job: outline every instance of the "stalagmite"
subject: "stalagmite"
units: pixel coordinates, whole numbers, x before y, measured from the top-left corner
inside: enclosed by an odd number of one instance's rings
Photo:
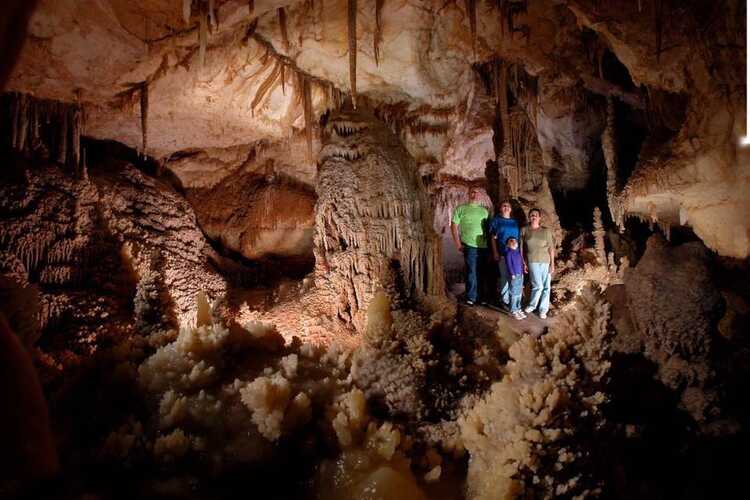
[[[417,298],[427,295],[437,295],[443,292],[442,260],[439,240],[432,227],[433,219],[431,205],[412,158],[398,139],[385,125],[374,117],[360,112],[341,112],[329,119],[321,152],[316,217],[315,249],[316,257],[316,284],[330,289],[332,303],[336,306],[338,316],[352,322],[358,331],[364,329],[364,314],[377,289],[381,288],[392,297]]]
[[[380,57],[380,45],[382,41],[382,10],[385,0],[376,0],[375,5],[375,30],[373,36],[373,51],[376,64],[379,65]]]
[[[253,17],[255,9],[255,4],[254,0],[248,0],[248,4],[249,16]]]
[[[148,83],[144,81],[141,85],[140,94],[140,114],[141,122],[142,144],[142,149],[141,153],[144,158],[147,154],[148,136],[148,107],[149,103],[148,92]]]
[[[277,11],[280,33],[283,45],[284,51],[287,52],[289,51],[290,45],[288,34],[287,25],[287,20],[285,11],[284,7],[278,7]]]
[[[353,106],[355,110],[357,106],[356,97],[357,93],[356,86],[357,50],[357,33],[356,29],[357,13],[357,0],[348,0],[348,35],[349,57],[349,65],[350,87]]]
[[[605,232],[602,221],[602,214],[600,208],[595,206],[593,214],[593,233],[595,241],[596,258],[599,265],[605,265],[607,262],[607,258],[605,246]]]

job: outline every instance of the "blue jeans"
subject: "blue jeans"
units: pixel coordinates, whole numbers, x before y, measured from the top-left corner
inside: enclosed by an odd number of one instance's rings
[[[501,302],[507,306],[510,302],[511,298],[511,294],[509,282],[509,277],[505,260],[505,256],[501,256],[498,262],[499,280],[499,294]]]
[[[478,269],[483,267],[487,257],[487,249],[483,248],[479,248],[463,245],[463,252],[466,269],[466,299],[475,302],[478,300],[478,293],[479,287],[478,278],[479,276]]]
[[[538,307],[540,313],[548,313],[550,303],[551,277],[549,271],[549,263],[537,263],[533,262],[528,264],[531,284],[531,296],[528,306],[532,311]]]
[[[521,305],[523,290],[523,275],[521,274],[510,280],[509,292],[510,298],[510,312],[513,313],[517,312],[521,310]]]

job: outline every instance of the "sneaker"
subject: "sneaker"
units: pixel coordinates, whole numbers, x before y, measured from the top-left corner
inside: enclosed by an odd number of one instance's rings
[[[540,312],[539,314],[539,318],[542,319],[542,320],[547,319],[547,313],[545,312]]]
[[[465,305],[470,306],[474,306],[475,304],[475,302],[471,300],[467,299],[464,301]]]
[[[523,320],[524,318],[524,317],[520,311],[515,311],[517,312],[511,313],[512,317],[516,319],[517,320]]]
[[[527,317],[527,316],[523,311],[519,310],[519,315],[523,318],[521,319],[526,319]]]
[[[532,313],[534,310],[534,308],[527,306],[524,310],[525,313]]]

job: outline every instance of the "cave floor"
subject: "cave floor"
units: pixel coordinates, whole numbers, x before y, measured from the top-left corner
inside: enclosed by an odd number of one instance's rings
[[[555,321],[554,312],[545,320],[540,319],[537,313],[527,314],[527,318],[523,320],[516,320],[507,313],[496,308],[478,305],[468,306],[462,303],[459,299],[463,294],[464,284],[457,284],[450,287],[449,293],[458,301],[458,322],[468,331],[473,331],[481,335],[492,337],[497,337],[501,344],[507,347],[524,335],[542,336]]]

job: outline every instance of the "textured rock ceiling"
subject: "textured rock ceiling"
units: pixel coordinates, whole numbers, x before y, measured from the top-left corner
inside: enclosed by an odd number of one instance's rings
[[[562,170],[567,187],[583,187],[597,155],[605,120],[604,93],[652,111],[653,93],[666,91],[686,97],[685,119],[667,141],[647,141],[634,174],[618,199],[625,212],[669,224],[688,224],[714,250],[737,257],[749,255],[749,153],[737,148],[737,138],[744,134],[744,43],[742,1],[713,2],[698,0],[671,5],[659,15],[655,2],[549,0],[490,2],[462,2],[386,0],[382,2],[379,59],[375,61],[376,1],[357,2],[357,88],[372,107],[413,120],[401,136],[424,176],[449,175],[472,179],[483,177],[485,161],[495,157],[492,145],[494,102],[471,64],[503,58],[537,79],[537,99],[519,103],[534,122],[545,168]],[[347,34],[347,4],[344,0],[278,1],[215,0],[217,25],[209,35],[204,65],[200,65],[198,1],[187,24],[183,19],[183,2],[175,0],[42,0],[32,18],[26,43],[7,88],[44,98],[83,103],[87,116],[85,134],[142,148],[139,89],[148,87],[148,154],[164,161],[186,187],[211,187],[239,168],[260,169],[248,160],[262,140],[275,169],[305,183],[315,184],[315,170],[306,153],[303,88],[299,74],[309,83],[314,121],[333,105],[336,92],[349,93],[349,56]],[[596,65],[597,47],[607,48],[627,69],[630,88],[602,80]],[[476,42],[470,28],[469,5],[476,5]]]

